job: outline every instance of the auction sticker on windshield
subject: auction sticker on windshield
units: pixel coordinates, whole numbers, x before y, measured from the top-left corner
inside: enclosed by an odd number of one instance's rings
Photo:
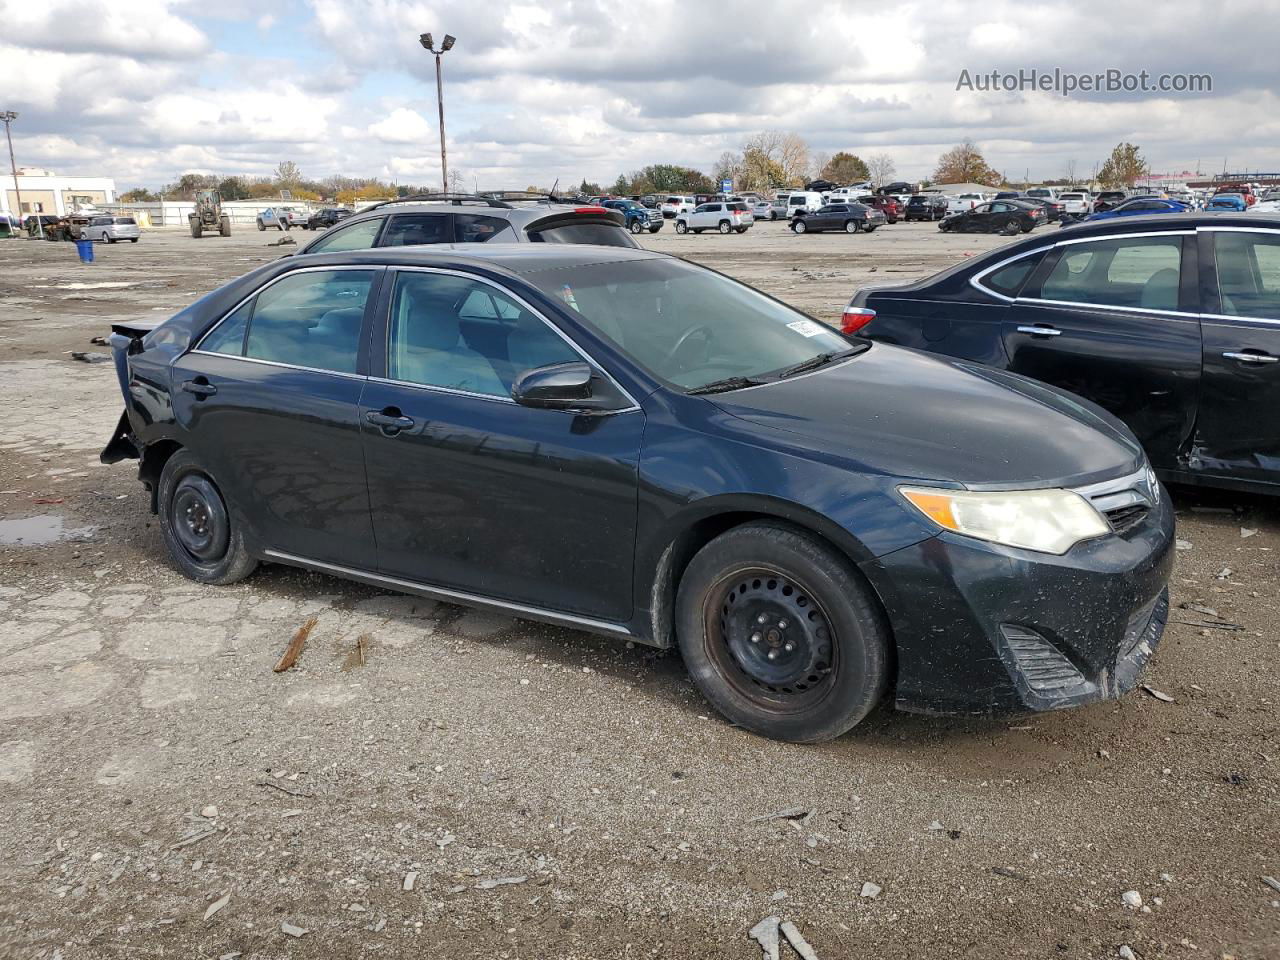
[[[825,332],[829,332],[827,328],[820,324],[811,320],[803,319],[787,323],[786,326],[806,337],[811,337],[819,335]]]

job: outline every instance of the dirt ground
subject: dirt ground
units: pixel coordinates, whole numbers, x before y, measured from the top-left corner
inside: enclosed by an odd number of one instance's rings
[[[0,958],[174,957],[760,958],[746,931],[770,914],[795,923],[819,958],[1110,958],[1267,958],[1280,957],[1280,893],[1260,878],[1280,876],[1278,508],[1267,499],[1175,491],[1182,544],[1173,583],[1175,616],[1146,680],[1172,702],[1140,690],[1116,702],[1058,714],[1001,720],[930,719],[882,711],[838,742],[808,748],[770,742],[727,725],[697,696],[676,656],[272,566],[233,588],[200,588],[170,567],[132,465],[96,461],[122,406],[110,365],[73,361],[113,319],[164,316],[278,251],[273,233],[193,240],[178,231],[148,231],[140,243],[98,247],[96,264],[81,267],[70,244],[0,240],[0,538],[64,539],[0,546]],[[942,236],[930,224],[891,225],[871,236],[793,236],[779,224],[760,224],[745,236],[646,236],[645,245],[706,262],[832,322],[856,284],[925,275],[1001,240]],[[312,615],[318,621],[294,670],[271,671],[296,629]],[[1124,905],[1127,890],[1141,894],[1142,910]]]

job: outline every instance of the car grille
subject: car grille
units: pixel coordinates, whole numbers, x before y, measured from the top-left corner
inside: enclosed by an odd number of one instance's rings
[[[1153,509],[1159,502],[1161,488],[1150,466],[1145,466],[1140,470],[1127,476],[1077,489],[1076,491],[1090,501],[1107,520],[1116,534],[1122,536],[1141,526]]]

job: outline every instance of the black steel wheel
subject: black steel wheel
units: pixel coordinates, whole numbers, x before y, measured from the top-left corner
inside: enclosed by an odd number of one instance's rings
[[[161,472],[157,497],[162,535],[171,557],[184,575],[199,582],[213,584],[233,583],[249,575],[257,567],[257,560],[247,548],[241,527],[215,482],[188,450],[180,450],[171,456]]]
[[[781,524],[761,522],[734,528],[706,545],[691,561],[680,582],[676,605],[678,642],[687,667],[702,692],[720,712],[739,725],[765,735],[795,742],[815,742],[839,736],[864,718],[880,699],[887,683],[890,635],[878,602],[847,559],[807,533]]]

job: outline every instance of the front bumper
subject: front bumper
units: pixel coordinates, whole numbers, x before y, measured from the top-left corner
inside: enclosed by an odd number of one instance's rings
[[[1167,584],[1174,561],[1174,517],[1168,497],[1163,495],[1139,527],[1076,545],[1062,557],[1009,548],[946,532],[861,566],[884,602],[895,637],[898,666],[895,704],[901,710],[941,714],[986,714],[1060,709],[1120,696],[1133,688],[1162,635],[1168,613]]]

